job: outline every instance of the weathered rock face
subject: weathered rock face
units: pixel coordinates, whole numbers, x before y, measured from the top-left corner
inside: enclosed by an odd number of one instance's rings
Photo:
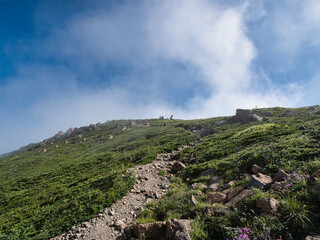
[[[218,192],[214,193],[208,193],[207,195],[207,199],[211,204],[216,203],[225,203],[227,200],[228,199],[226,194]]]
[[[248,184],[249,189],[251,187],[253,187],[267,190],[271,185],[272,183],[272,178],[270,176],[259,173],[255,175],[252,175],[250,182]]]
[[[153,223],[139,224],[135,225],[132,227],[132,231],[135,237],[136,237],[139,239],[143,239],[147,237],[151,238],[152,239],[164,239],[166,236],[166,222],[155,222]]]
[[[176,173],[182,171],[186,166],[182,163],[179,161],[178,161],[174,163],[171,170],[172,173]]]
[[[262,121],[263,119],[263,117],[261,117],[255,114],[250,110],[242,109],[237,109],[236,112],[236,116],[235,114],[234,120],[237,122],[247,123],[257,121]]]
[[[275,182],[279,182],[284,181],[284,178],[286,178],[290,175],[288,174],[283,170],[279,170],[276,174],[273,180]]]
[[[254,194],[253,191],[249,190],[244,190],[242,191],[234,197],[228,202],[226,203],[227,207],[228,205],[232,205],[237,203],[242,200],[251,196]]]
[[[229,201],[243,190],[243,188],[239,186],[238,186],[235,188],[230,192],[229,191],[228,197],[228,201]]]
[[[180,240],[184,239],[187,240],[191,240],[189,233],[191,229],[191,224],[189,220],[181,219],[171,219],[173,220],[168,220],[166,223],[166,239],[171,240]]]
[[[264,213],[276,213],[280,202],[273,198],[262,198],[258,200],[257,200],[256,204],[259,209]]]

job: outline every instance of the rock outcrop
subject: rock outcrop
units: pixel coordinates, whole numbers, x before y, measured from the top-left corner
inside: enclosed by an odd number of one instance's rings
[[[263,119],[263,117],[256,115],[258,114],[253,113],[253,111],[244,109],[238,109],[236,110],[236,114],[233,118],[234,121],[237,122],[247,123],[257,121],[262,121]]]

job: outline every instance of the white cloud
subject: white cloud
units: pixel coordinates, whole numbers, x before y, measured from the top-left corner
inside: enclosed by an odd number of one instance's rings
[[[136,5],[129,4],[116,7],[113,12],[101,10],[76,16],[69,21],[63,29],[52,29],[52,33],[47,39],[36,41],[40,59],[54,59],[60,64],[69,63],[64,67],[40,67],[36,69],[36,75],[32,74],[33,68],[26,66],[23,74],[17,76],[18,87],[22,89],[31,83],[32,87],[28,90],[28,94],[34,94],[40,90],[42,96],[36,102],[32,102],[24,113],[35,122],[29,124],[24,133],[19,133],[24,141],[45,138],[61,129],[65,131],[68,127],[85,125],[110,119],[158,117],[160,115],[173,115],[177,118],[198,118],[233,114],[236,108],[252,108],[256,105],[263,107],[278,105],[292,106],[300,99],[295,90],[286,92],[283,86],[276,91],[269,80],[269,89],[256,88],[255,74],[252,69],[252,63],[258,53],[247,33],[246,24],[254,19],[259,19],[266,15],[261,5],[250,8],[249,2],[232,6],[223,6],[208,0],[165,0],[163,1],[141,2]],[[91,77],[97,67],[101,68],[108,67],[113,64],[128,67],[133,70],[119,76],[114,77],[111,86],[109,80],[98,90],[82,84],[78,80],[86,74]],[[172,102],[167,99],[179,91],[185,91],[184,102]],[[12,84],[3,89],[7,92],[18,92]],[[254,8],[255,16],[250,19],[245,16]],[[4,146],[0,151],[4,151],[10,147],[2,141]],[[293,102],[292,95],[298,96]],[[192,91],[200,86],[200,90]],[[170,83],[177,80],[178,84]],[[16,138],[18,133],[11,137]]]

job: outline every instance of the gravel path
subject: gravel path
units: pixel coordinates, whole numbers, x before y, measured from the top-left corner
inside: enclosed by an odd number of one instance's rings
[[[157,200],[168,191],[170,184],[169,178],[170,174],[163,176],[159,176],[160,171],[164,170],[168,172],[172,165],[173,165],[172,156],[189,146],[184,146],[175,151],[168,153],[159,154],[155,160],[151,163],[144,165],[136,166],[130,170],[133,170],[137,180],[132,190],[126,196],[119,200],[110,207],[105,209],[96,217],[89,221],[73,227],[68,232],[50,239],[53,240],[80,239],[85,240],[97,240],[130,239],[130,232],[127,227],[136,221],[138,215],[144,208],[148,202]]]

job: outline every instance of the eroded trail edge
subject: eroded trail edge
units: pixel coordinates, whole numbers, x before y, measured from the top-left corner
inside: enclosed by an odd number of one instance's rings
[[[119,200],[110,207],[102,210],[98,216],[88,221],[73,227],[68,232],[50,239],[52,240],[80,239],[87,240],[98,240],[129,239],[131,234],[127,229],[136,221],[138,216],[145,207],[147,203],[159,199],[169,190],[171,174],[164,174],[169,172],[173,163],[172,157],[179,152],[190,146],[194,146],[196,144],[192,143],[169,153],[158,154],[156,159],[151,163],[144,165],[135,166],[134,168],[128,169],[133,171],[136,178],[136,182],[133,188],[126,196]]]

